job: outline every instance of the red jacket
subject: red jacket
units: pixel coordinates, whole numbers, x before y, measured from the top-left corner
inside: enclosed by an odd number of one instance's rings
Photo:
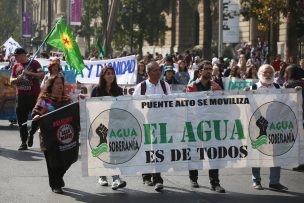
[[[199,91],[197,87],[197,83],[201,81],[195,80],[197,81],[193,81],[190,85],[187,86],[186,91],[187,92],[195,92]],[[220,86],[221,85],[219,85],[215,82],[211,80],[210,81],[212,87],[213,85],[213,89],[212,89],[213,91],[218,90],[222,90]]]

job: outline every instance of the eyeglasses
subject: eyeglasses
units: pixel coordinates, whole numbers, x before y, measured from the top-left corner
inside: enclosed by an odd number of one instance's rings
[[[161,68],[157,67],[153,68],[152,67],[151,72],[161,72],[162,71]]]

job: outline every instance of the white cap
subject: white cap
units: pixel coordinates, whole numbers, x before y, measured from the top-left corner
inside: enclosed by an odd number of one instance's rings
[[[219,64],[219,59],[216,57],[215,56],[212,60],[212,65]]]
[[[195,56],[194,61],[200,60],[200,57],[199,56]]]

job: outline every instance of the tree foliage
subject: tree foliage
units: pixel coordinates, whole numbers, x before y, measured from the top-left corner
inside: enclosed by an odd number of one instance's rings
[[[132,46],[132,48],[136,49],[140,52],[143,45],[144,41],[147,41],[150,45],[155,44],[162,44],[164,41],[164,35],[167,28],[166,23],[165,16],[163,12],[169,7],[169,1],[157,0],[122,0],[121,2],[120,9],[117,20],[116,27],[114,33],[113,42],[114,48],[118,49],[122,49],[126,45]]]
[[[103,13],[102,11],[103,5],[104,0],[85,0],[87,1],[83,1],[83,14],[81,20],[81,26],[77,27],[76,30],[79,35],[80,36],[85,38],[87,43],[88,50],[90,50],[90,42],[92,37],[96,38],[101,36],[103,26],[102,25],[98,25],[97,21],[98,17],[101,17]]]
[[[167,28],[164,12],[169,6],[169,1],[157,0],[121,0],[117,15],[112,44],[115,50],[121,50],[126,46],[132,46],[133,50],[140,50],[142,47],[145,40],[150,44],[161,44],[164,40],[164,35]],[[95,37],[101,38],[101,35],[105,26],[94,23],[98,18],[102,20],[103,12],[103,3],[106,1],[100,0],[84,0],[82,20],[81,26],[77,28],[77,32],[81,37],[85,37],[89,48],[90,46],[90,38]]]
[[[297,19],[297,24],[299,25],[303,24],[304,20],[304,5],[303,0],[292,0],[296,2],[293,7],[289,7],[288,0],[241,0],[241,10],[240,14],[244,16],[245,20],[249,20],[251,18],[258,20],[258,30],[263,31],[267,31],[269,28],[269,23],[278,24],[283,23],[280,19],[280,13],[283,17],[287,17],[288,13],[292,13],[295,19]]]
[[[16,6],[17,8],[17,1],[15,0],[9,0],[11,1],[4,0],[0,0],[0,6],[1,10],[0,15],[0,27],[2,28],[0,34],[0,40],[1,46],[11,35],[16,40],[20,42],[21,36],[21,16],[19,17],[15,17],[19,15],[17,15]]]

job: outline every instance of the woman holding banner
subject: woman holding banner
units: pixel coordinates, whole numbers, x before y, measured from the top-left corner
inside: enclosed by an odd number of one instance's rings
[[[49,178],[49,185],[54,193],[63,193],[62,189],[65,185],[63,178],[64,175],[71,165],[73,163],[77,161],[79,144],[78,141],[78,136],[80,128],[79,125],[79,113],[72,115],[70,110],[65,117],[61,118],[55,113],[57,109],[69,105],[70,107],[71,100],[64,92],[64,77],[60,74],[52,76],[47,80],[43,90],[39,96],[36,105],[33,110],[32,115],[34,121],[38,121],[41,130],[40,135],[40,145],[41,149],[44,153],[46,161]],[[54,116],[51,118],[46,119],[46,114],[52,112]],[[47,126],[51,126],[53,130],[45,130]],[[70,120],[74,120],[74,122],[69,123],[66,118]],[[59,114],[65,114],[62,109]],[[77,109],[78,105],[76,105]]]
[[[284,86],[286,88],[294,88],[298,90],[302,90],[302,96],[304,100],[304,81],[301,79],[300,68],[298,68],[295,64],[291,64],[287,66],[285,71],[284,72],[284,77],[285,81]],[[298,166],[294,168],[293,169],[293,170],[298,171],[304,171],[304,164],[302,164]],[[302,110],[303,116],[304,119],[304,103],[302,103],[302,107],[303,111]],[[303,129],[304,127],[304,122],[303,124]]]
[[[99,84],[92,90],[91,97],[113,96],[115,97],[118,96],[123,95],[123,91],[121,87],[118,86],[117,82],[114,68],[110,66],[105,66],[101,71],[100,75]],[[126,182],[121,180],[119,176],[120,175],[116,175],[112,176],[113,181],[112,184],[112,188],[113,190],[117,190],[119,188],[123,188],[126,186]],[[100,176],[98,180],[98,183],[102,186],[107,186],[108,184],[107,177],[105,176]]]

